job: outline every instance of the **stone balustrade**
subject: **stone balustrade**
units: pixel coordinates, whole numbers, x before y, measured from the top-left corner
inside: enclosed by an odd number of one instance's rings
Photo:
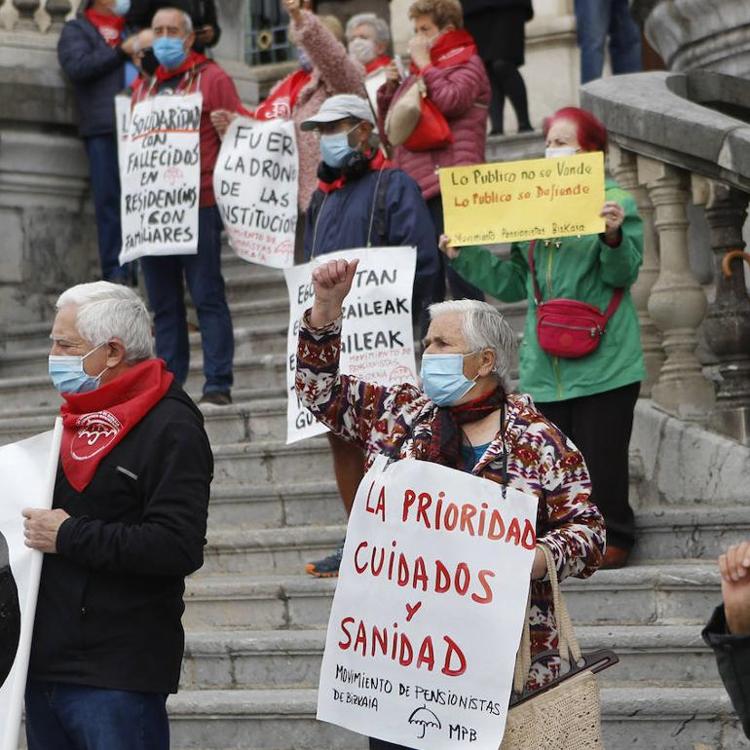
[[[644,263],[632,293],[640,319],[647,374],[642,390],[660,409],[685,420],[699,422],[750,445],[750,300],[746,288],[742,253],[727,253],[744,250],[743,234],[750,197],[750,93],[734,77],[698,71],[686,73],[647,73],[594,82],[583,88],[582,103],[606,123],[610,136],[609,166],[614,176],[634,195],[645,223]],[[695,248],[698,232],[691,232],[692,206],[701,211],[708,227],[708,241]],[[697,255],[709,259],[714,278],[709,285],[700,284],[691,266]],[[712,358],[712,368],[698,358],[698,339],[704,340]]]
[[[67,18],[74,13],[81,0],[0,0],[0,28],[8,31],[50,33],[58,32]]]

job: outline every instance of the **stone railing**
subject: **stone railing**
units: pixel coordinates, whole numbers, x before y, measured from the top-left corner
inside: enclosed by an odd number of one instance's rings
[[[635,195],[646,227],[643,267],[632,292],[640,319],[648,376],[642,390],[659,408],[680,418],[701,423],[750,444],[750,301],[746,290],[742,255],[736,253],[725,259],[729,251],[744,249],[743,233],[750,196],[750,96],[746,83],[728,76],[698,71],[691,73],[648,73],[600,80],[587,85],[582,92],[582,103],[605,123],[610,135],[609,165],[614,177]],[[696,256],[713,272],[701,283],[695,274]],[[707,369],[697,355],[699,335],[713,366]],[[707,224],[707,239],[702,242],[693,224]]]
[[[0,0],[0,28],[8,31],[51,32],[58,32],[66,20],[73,13],[79,4],[79,0]]]

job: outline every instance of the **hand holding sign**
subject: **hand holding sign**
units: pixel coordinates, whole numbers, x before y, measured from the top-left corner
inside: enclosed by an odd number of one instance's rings
[[[343,301],[351,289],[359,260],[348,261],[343,259],[328,261],[312,272],[312,279],[315,298],[310,317],[311,324],[317,328],[321,328],[336,319],[340,313]]]
[[[623,223],[625,215],[624,209],[616,201],[609,201],[605,203],[600,215],[605,221],[605,234],[608,240],[613,240],[617,238],[621,227]]]

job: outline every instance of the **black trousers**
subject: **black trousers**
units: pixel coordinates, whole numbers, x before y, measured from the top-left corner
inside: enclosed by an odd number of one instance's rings
[[[381,740],[373,738],[369,738],[369,746],[370,750],[413,750],[405,746],[395,744],[391,743]]]
[[[634,408],[638,397],[640,382],[625,386],[590,396],[555,402],[536,403],[537,408],[569,437],[581,452],[586,462],[592,482],[592,501],[600,508],[606,523],[608,545],[631,550],[635,540],[634,515],[629,503],[629,445],[632,429]]]

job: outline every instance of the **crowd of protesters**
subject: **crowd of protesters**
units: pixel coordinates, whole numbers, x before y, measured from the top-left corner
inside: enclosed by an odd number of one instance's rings
[[[72,288],[59,297],[49,374],[65,400],[66,430],[96,410],[117,409],[119,433],[99,456],[75,465],[63,460],[52,511],[26,511],[27,544],[46,553],[26,700],[28,748],[165,749],[169,743],[164,699],[176,689],[184,642],[180,622],[184,576],[201,566],[212,463],[201,415],[182,389],[189,372],[189,336],[184,296],[186,286],[197,312],[203,351],[203,403],[222,407],[232,402],[234,337],[221,268],[221,222],[211,181],[222,138],[234,117],[293,121],[299,150],[298,261],[364,246],[415,246],[418,252],[411,312],[415,331],[424,336],[420,388],[408,385],[387,388],[339,373],[341,306],[356,273],[356,262],[322,260],[313,274],[314,302],[301,321],[296,386],[300,401],[328,428],[338,489],[347,512],[375,453],[425,460],[533,493],[541,500],[536,535],[552,556],[537,551],[531,575],[534,665],[528,686],[539,687],[558,675],[560,660],[546,653],[557,639],[547,565],[551,559],[560,579],[626,565],[636,537],[628,495],[628,446],[643,367],[637,315],[629,292],[643,260],[643,230],[633,197],[607,179],[602,234],[547,238],[513,245],[505,258],[484,247],[454,247],[445,234],[438,168],[484,163],[487,134],[504,132],[503,102],[510,99],[521,131],[532,130],[523,78],[524,26],[534,16],[531,0],[416,0],[410,8],[409,68],[392,56],[388,2],[324,0],[315,12],[299,0],[283,0],[298,64],[253,111],[243,105],[231,77],[210,56],[222,33],[214,0],[88,0],[60,34],[59,60],[75,91],[94,197],[102,281]],[[200,188],[197,254],[143,257],[139,263],[153,320],[156,358],[152,350],[149,312],[132,289],[137,269],[119,264],[121,227],[114,97],[126,89],[135,103],[150,97],[201,91]],[[750,545],[733,548],[721,560],[724,600],[704,632],[749,733],[746,670],[750,624]],[[584,81],[601,75],[607,35],[614,73],[639,70],[640,36],[630,24],[626,0],[576,2]],[[550,354],[537,338],[535,305],[559,296],[607,310],[607,330],[600,347],[580,359]],[[570,106],[544,123],[547,159],[607,149],[607,133],[598,119]],[[515,335],[485,293],[503,301],[529,301],[517,390],[509,382]],[[435,128],[404,124],[414,92],[431,103]],[[343,547],[306,568],[320,578],[337,576]],[[376,97],[369,99],[364,82],[376,72],[385,76]],[[371,748],[396,747],[372,739]]]

